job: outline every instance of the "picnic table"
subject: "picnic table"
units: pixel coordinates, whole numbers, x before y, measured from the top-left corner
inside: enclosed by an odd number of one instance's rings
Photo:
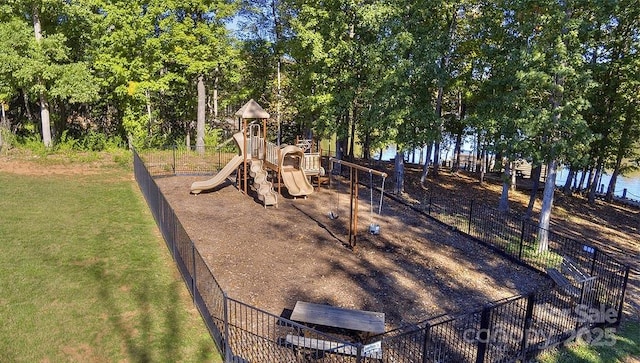
[[[384,313],[343,308],[327,305],[298,301],[295,306],[291,315],[291,320],[305,323],[345,329],[368,334],[380,334],[385,332],[385,315]]]
[[[293,310],[290,319],[297,322],[335,328],[344,329],[355,332],[361,341],[372,334],[380,334],[385,332],[385,313],[343,308],[327,305],[298,301]],[[356,345],[349,345],[333,341],[323,340],[288,334],[285,339],[289,345],[340,354],[351,355],[357,355]],[[381,341],[362,346],[361,353],[363,357],[382,359],[382,348]]]

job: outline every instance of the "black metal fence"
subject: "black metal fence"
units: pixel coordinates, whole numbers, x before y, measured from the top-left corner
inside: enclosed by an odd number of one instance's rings
[[[145,166],[153,177],[161,176],[184,175],[204,175],[211,174],[223,168],[237,153],[237,148],[234,144],[228,143],[220,147],[214,147],[206,146],[198,148],[194,146],[188,148],[186,147],[170,146],[162,149],[148,150],[143,152]]]
[[[205,156],[191,151],[181,152],[175,148],[169,152],[144,153],[144,159],[134,150],[134,171],[136,179],[178,267],[217,346],[227,362],[507,362],[526,358],[547,347],[572,339],[580,339],[599,344],[612,344],[610,328],[620,323],[629,268],[602,251],[547,230],[549,249],[545,252],[537,252],[539,229],[531,224],[497,214],[496,210],[472,203],[454,203],[450,200],[430,198],[419,211],[447,224],[516,260],[540,271],[560,265],[563,258],[569,258],[590,274],[588,278],[569,282],[574,289],[551,288],[495,302],[478,310],[455,315],[443,315],[374,336],[363,343],[353,343],[344,338],[321,332],[228,297],[203,259],[154,180],[154,176],[184,174],[209,173],[224,166],[228,154],[219,150]]]

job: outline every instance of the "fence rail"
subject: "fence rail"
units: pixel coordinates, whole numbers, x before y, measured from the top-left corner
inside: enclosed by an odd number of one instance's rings
[[[178,268],[206,324],[215,343],[227,362],[407,362],[511,362],[525,359],[550,346],[575,338],[602,339],[610,336],[605,330],[620,323],[629,268],[599,249],[550,231],[542,231],[536,226],[474,202],[431,197],[424,201],[418,211],[452,227],[503,254],[538,271],[559,267],[564,259],[570,259],[590,276],[586,279],[571,281],[572,290],[552,287],[526,295],[517,296],[492,303],[477,310],[455,315],[447,314],[404,326],[370,338],[362,344],[350,342],[344,338],[323,333],[280,316],[274,315],[227,296],[188,235],[177,216],[155,182],[154,177],[166,175],[212,173],[222,168],[233,154],[220,150],[199,152],[174,148],[170,151],[134,153],[134,175]],[[548,251],[537,251],[540,233],[545,233],[548,241]],[[307,344],[292,344],[294,337],[302,337]],[[330,347],[317,345],[318,340],[331,342]],[[376,354],[371,353],[368,347],[374,347]],[[586,314],[595,310],[601,314]]]

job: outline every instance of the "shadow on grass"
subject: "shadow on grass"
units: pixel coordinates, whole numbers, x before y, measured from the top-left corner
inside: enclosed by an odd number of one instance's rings
[[[100,261],[90,267],[91,273],[98,283],[98,296],[101,304],[108,316],[107,320],[110,325],[126,350],[127,360],[134,362],[148,362],[161,361],[174,362],[183,359],[181,349],[184,343],[185,333],[180,312],[184,305],[180,298],[180,287],[181,281],[174,281],[165,287],[161,287],[161,292],[154,291],[153,283],[144,278],[136,280],[123,281],[121,277],[109,270],[104,262]],[[214,352],[210,346],[205,347],[201,345],[197,347],[200,362],[210,360]]]

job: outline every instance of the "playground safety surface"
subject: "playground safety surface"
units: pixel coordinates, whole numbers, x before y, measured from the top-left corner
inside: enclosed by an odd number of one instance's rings
[[[194,196],[189,194],[189,184],[204,177],[179,176],[156,179],[158,184],[202,256],[227,294],[232,297],[278,315],[294,306],[297,300],[329,304],[346,308],[385,312],[388,329],[445,313],[455,313],[480,308],[486,303],[552,285],[548,279],[525,267],[513,263],[479,244],[419,214],[402,204],[385,199],[382,217],[370,214],[369,189],[361,188],[357,248],[352,251],[348,246],[349,198],[343,186],[339,199],[334,189],[322,189],[305,199],[279,197],[279,208],[265,207],[251,195],[243,195],[230,181],[210,192]],[[370,235],[368,231],[370,222],[380,224],[381,235]],[[327,216],[332,209],[338,209],[339,218],[332,220]]]

